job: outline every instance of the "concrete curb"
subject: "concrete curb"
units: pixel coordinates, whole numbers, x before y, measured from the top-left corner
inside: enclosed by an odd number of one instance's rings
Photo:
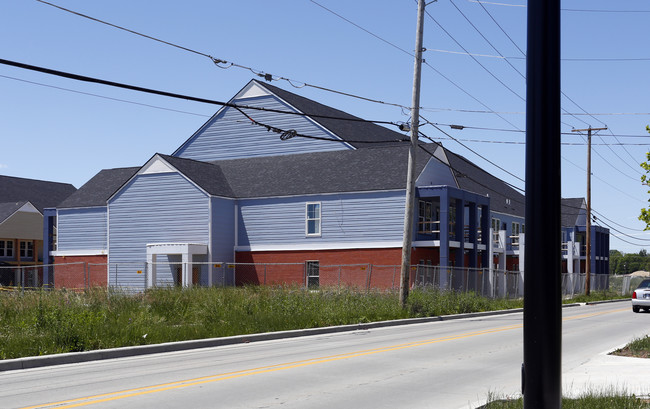
[[[427,317],[354,324],[327,327],[303,329],[205,339],[126,347],[80,352],[66,353],[33,357],[27,357],[14,359],[0,360],[0,372],[6,371],[85,362],[135,356],[213,347],[280,339],[362,330],[385,327],[442,321],[517,313],[523,312],[523,308],[516,309]],[[630,301],[626,299],[622,300],[601,301],[589,303],[594,304],[607,302]],[[579,303],[564,304],[563,307],[572,307],[584,305]]]

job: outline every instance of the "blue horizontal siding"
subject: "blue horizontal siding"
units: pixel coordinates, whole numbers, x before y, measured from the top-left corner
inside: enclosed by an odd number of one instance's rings
[[[98,207],[96,208],[70,209],[62,209],[58,210],[57,250],[62,251],[87,250],[106,250],[107,246],[107,207]]]
[[[211,250],[212,256],[212,261],[233,262],[233,253],[235,238],[235,201],[221,198],[211,198],[212,205],[211,209],[212,217],[212,238],[211,236],[212,246]]]
[[[295,137],[285,141],[280,140],[280,134],[269,131],[265,128],[251,123],[243,114],[233,108],[226,107],[193,136],[189,141],[173,155],[180,157],[203,161],[207,161],[262,156],[272,156],[289,154],[350,149],[347,145],[339,142],[323,141],[299,137]],[[331,134],[318,125],[303,116],[260,111],[247,110],[246,112],[256,121],[284,130],[294,129],[299,133],[318,137],[333,138]],[[276,96],[263,96],[252,98],[235,100],[234,103],[279,110],[298,112],[281,102]]]
[[[165,173],[162,174],[138,175],[113,198],[109,201],[109,263],[129,266],[118,278],[118,285],[125,287],[143,287],[145,275],[136,273],[146,260],[146,244],[155,243],[168,243],[172,242],[208,244],[209,234],[209,199],[206,194],[178,173]]]
[[[402,239],[405,196],[403,191],[387,192],[357,193],[335,195],[327,195],[289,198],[244,200],[240,202],[239,217],[239,246],[303,244],[346,243],[364,243],[376,241],[393,241]],[[305,237],[305,210],[306,202],[321,202],[321,237]]]

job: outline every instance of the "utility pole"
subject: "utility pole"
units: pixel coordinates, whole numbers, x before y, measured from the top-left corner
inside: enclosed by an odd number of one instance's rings
[[[591,141],[592,131],[607,130],[607,127],[601,128],[594,128],[590,127],[586,129],[573,129],[572,132],[588,132],[587,166],[587,194],[586,213],[587,211],[586,220],[586,238],[585,271],[586,275],[585,284],[585,295],[590,295],[591,256]]]
[[[527,0],[527,32],[526,82],[527,86],[526,107],[526,244],[524,288],[524,308],[522,388],[525,409],[561,409],[562,312],[561,293],[561,127],[560,0]]]
[[[421,72],[423,45],[423,28],[425,4],[425,0],[418,0],[418,13],[416,33],[415,56],[412,100],[411,111],[411,130],[406,192],[403,239],[399,297],[399,303],[400,307],[404,307],[408,296],[410,280],[410,267],[414,217],[415,187],[415,166],[419,135],[418,131],[419,125],[419,115]]]

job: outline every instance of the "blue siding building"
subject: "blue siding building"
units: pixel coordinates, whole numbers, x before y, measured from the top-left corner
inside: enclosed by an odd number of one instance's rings
[[[243,281],[222,267],[232,263],[302,263],[316,272],[319,264],[400,264],[409,140],[407,136],[265,83],[254,80],[248,84],[171,155],[157,154],[140,167],[103,170],[56,209],[58,244],[52,255],[60,262],[105,263],[105,285],[141,290],[151,285],[216,285]],[[414,218],[413,259],[439,266],[521,268],[525,244],[524,197],[510,186],[437,143],[421,143],[416,160],[417,211]],[[294,276],[293,280],[306,280],[306,274]]]

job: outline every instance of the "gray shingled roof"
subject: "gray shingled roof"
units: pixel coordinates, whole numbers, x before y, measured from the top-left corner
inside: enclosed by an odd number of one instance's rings
[[[582,206],[585,205],[584,198],[563,198],[561,201],[561,213],[562,227],[571,227],[576,226],[581,209],[586,209],[587,208]]]
[[[211,195],[229,197],[234,197],[233,192],[228,181],[219,167],[207,162],[203,162],[194,160],[175,157],[167,155],[158,154],[164,159],[186,176],[192,180],[198,185]]]
[[[131,167],[127,168],[106,169],[101,171],[59,205],[57,208],[72,208],[85,207],[106,206],[108,198],[114,193],[140,169],[140,167]]]
[[[482,169],[463,157],[445,149],[451,166],[454,170],[456,178],[461,189],[476,193],[490,197],[490,207],[492,211],[515,215],[521,217],[525,217],[525,196],[517,191],[501,180]]]
[[[70,195],[77,190],[72,184],[54,182],[22,178],[0,175],[0,200],[4,203],[12,202],[29,201],[42,213],[44,208],[55,207]]]
[[[240,198],[245,198],[366,191],[404,189],[406,184],[408,145],[403,144],[399,146],[388,146],[354,150],[312,153],[215,161],[208,163],[162,155],[160,156],[212,195]],[[430,157],[426,152],[421,150],[417,160],[416,173],[418,174],[423,170]]]
[[[16,202],[0,203],[0,223],[4,222],[8,218],[12,215],[19,209],[28,202],[26,201],[19,201],[21,202]]]
[[[342,120],[309,116],[311,119],[320,124],[344,140],[349,141],[361,141],[359,142],[348,142],[356,148],[369,146],[397,144],[404,144],[402,141],[409,138],[408,136],[393,130],[384,127],[371,122]],[[267,89],[281,98],[303,113],[313,115],[319,115],[337,118],[362,119],[350,114],[287,91],[263,82],[252,80],[257,84]]]

